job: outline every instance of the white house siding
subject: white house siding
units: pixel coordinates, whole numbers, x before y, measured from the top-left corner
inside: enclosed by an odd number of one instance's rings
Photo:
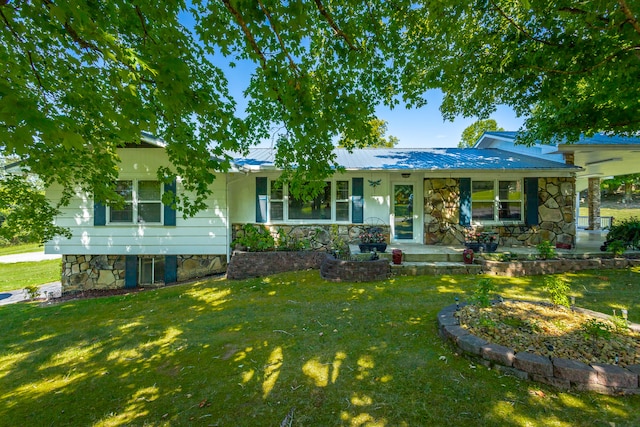
[[[45,244],[45,253],[63,254],[61,279],[63,293],[94,289],[110,289],[135,286],[139,284],[140,257],[158,256],[165,262],[164,277],[154,277],[156,282],[183,280],[226,271],[229,243],[229,231],[226,183],[226,175],[220,174],[211,186],[213,193],[206,202],[207,208],[190,218],[184,219],[180,211],[176,212],[176,226],[134,224],[94,225],[94,203],[91,197],[78,190],[67,207],[61,208],[61,213],[55,220],[57,225],[69,228],[72,234],[70,239],[58,236]],[[157,180],[157,167],[169,164],[166,154],[162,148],[133,148],[120,150],[121,159],[119,180]],[[60,200],[62,189],[58,186],[52,186],[47,191],[47,197],[54,203]],[[184,190],[178,178],[176,191],[180,195]]]
[[[207,201],[207,209],[190,218],[184,219],[179,210],[176,216],[176,226],[152,225],[144,224],[93,226],[94,216],[93,200],[78,190],[68,206],[61,209],[61,213],[55,220],[57,225],[69,228],[72,234],[70,239],[58,236],[45,244],[45,253],[58,254],[89,255],[93,254],[108,255],[182,255],[227,254],[228,238],[226,179],[225,174],[220,174],[212,185],[213,193]],[[167,156],[162,148],[132,148],[121,150],[120,179],[157,179],[156,171],[158,167],[168,163]],[[62,189],[58,186],[52,186],[47,191],[47,197],[54,203],[60,199]],[[179,180],[176,187],[179,195],[183,190]]]

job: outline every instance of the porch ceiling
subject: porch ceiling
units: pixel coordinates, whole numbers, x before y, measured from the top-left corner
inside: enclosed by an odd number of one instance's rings
[[[575,165],[580,166],[584,169],[578,172],[576,186],[577,191],[582,191],[588,188],[588,179],[592,177],[597,177],[603,179],[613,176],[640,173],[640,145],[635,146],[625,145],[600,145],[578,146],[565,146],[558,147],[563,152],[573,152]]]

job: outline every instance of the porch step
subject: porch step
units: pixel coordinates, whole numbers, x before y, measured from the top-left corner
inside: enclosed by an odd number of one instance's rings
[[[482,271],[482,266],[478,264],[465,264],[461,261],[459,262],[404,262],[400,265],[391,264],[391,272],[393,275],[406,276],[434,275],[449,275],[480,274]]]

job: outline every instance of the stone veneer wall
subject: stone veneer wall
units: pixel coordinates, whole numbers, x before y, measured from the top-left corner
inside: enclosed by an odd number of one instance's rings
[[[387,243],[389,243],[390,229],[389,225],[382,224],[382,219],[373,223],[336,225],[328,224],[307,224],[303,225],[277,224],[254,224],[258,226],[264,226],[272,235],[277,240],[279,234],[283,233],[290,238],[301,240],[306,239],[311,243],[311,250],[327,249],[330,245],[331,241],[332,227],[337,227],[337,235],[343,239],[346,243],[354,243],[359,242],[359,235],[365,228],[373,226],[377,227],[381,229]],[[232,240],[236,239],[242,231],[243,224],[235,223],[232,227]]]
[[[575,246],[576,230],[574,205],[575,195],[575,178],[538,178],[538,210],[539,224],[535,226],[528,226],[523,223],[480,227],[476,227],[478,231],[496,231],[500,237],[499,243],[504,246],[525,246],[536,245],[543,241],[548,241],[553,245],[558,244]],[[451,178],[425,178],[424,183],[424,243],[428,245],[451,245],[464,244],[466,227],[459,225],[460,201],[459,179]]]
[[[177,279],[179,282],[191,279],[217,274],[221,274],[225,272],[227,268],[227,264],[226,255],[179,255],[177,261]]]
[[[73,292],[96,289],[116,289],[124,287],[125,271],[125,256],[117,255],[64,255],[62,259],[62,276],[61,281],[63,294]]]
[[[126,259],[125,255],[64,255],[62,259],[62,294],[87,290],[103,290],[124,288],[125,284]],[[214,274],[224,273],[226,269],[226,255],[178,255],[177,260],[177,280],[182,281]]]

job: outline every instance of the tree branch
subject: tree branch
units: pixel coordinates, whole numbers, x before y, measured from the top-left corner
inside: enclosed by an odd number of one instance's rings
[[[314,0],[318,9],[320,13],[325,19],[333,29],[337,35],[343,39],[348,45],[351,50],[359,50],[351,41],[347,35],[339,28],[329,13],[325,8],[321,0]]]
[[[251,46],[253,50],[258,56],[260,60],[262,68],[265,69],[267,68],[267,62],[264,54],[259,47],[255,39],[248,28],[240,12],[231,5],[229,0],[223,0],[223,3],[229,12],[235,17],[236,21],[240,26],[246,38]]]
[[[268,10],[266,9],[261,0],[258,0],[258,4],[267,18],[272,29],[280,45],[282,50],[285,54],[289,60],[290,66],[299,76],[300,70],[287,50],[285,45],[277,29],[276,28],[271,16]]]
[[[592,71],[610,61],[622,53],[632,51],[640,52],[640,46],[633,46],[628,48],[622,49],[606,57],[597,63],[589,67],[574,71],[570,71],[554,69],[549,69],[542,67],[534,66],[528,67],[535,70],[554,74],[569,75],[577,75],[591,72]]]
[[[67,33],[71,38],[75,42],[83,49],[90,49],[102,53],[98,46],[93,43],[83,39],[79,35],[76,30],[72,27],[68,21],[63,22],[63,26]],[[43,2],[46,7],[50,11],[51,7],[53,3],[51,0],[43,0]]]
[[[559,47],[560,45],[546,41],[548,40],[539,39],[528,33],[525,28],[520,25],[516,22],[510,17],[492,0],[490,2],[493,7],[497,12],[520,32],[524,35],[531,40],[545,45]]]
[[[36,78],[41,89],[43,89],[43,87],[41,77],[39,73],[36,69],[33,60],[32,55],[30,51],[26,51],[29,59],[30,66]]]
[[[147,30],[144,17],[138,5],[136,5],[135,8],[136,13],[140,21],[143,30],[145,43],[147,38],[149,38],[154,44],[158,44],[157,43],[150,35]]]
[[[627,18],[627,22],[629,22],[633,27],[638,34],[640,34],[640,24],[628,6],[625,0],[619,0],[618,2],[620,6],[622,11]]]

